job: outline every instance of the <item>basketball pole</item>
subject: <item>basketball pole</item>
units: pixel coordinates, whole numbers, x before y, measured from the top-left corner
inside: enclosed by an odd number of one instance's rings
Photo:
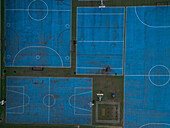
[[[100,4],[99,8],[105,8],[105,6],[103,2],[103,0],[101,0],[101,4]]]
[[[103,0],[101,0],[101,6],[105,5],[103,4]]]

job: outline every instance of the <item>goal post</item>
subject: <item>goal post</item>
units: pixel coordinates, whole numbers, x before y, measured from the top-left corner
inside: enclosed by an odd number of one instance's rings
[[[103,2],[103,0],[101,0],[101,3],[99,7],[99,8],[103,9],[101,8],[105,8],[105,6]]]

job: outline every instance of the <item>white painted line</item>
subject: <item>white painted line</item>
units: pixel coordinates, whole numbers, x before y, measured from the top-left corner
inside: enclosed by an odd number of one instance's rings
[[[91,76],[95,75],[98,76],[103,76],[101,75],[106,76],[123,76],[123,74],[121,75],[115,75],[114,73],[110,74],[90,74],[92,73],[86,74],[87,73],[83,74],[79,73],[76,72],[76,75],[82,75],[86,76],[84,75]]]
[[[25,91],[25,87],[23,86],[23,105],[24,107],[25,102],[24,101],[25,100],[24,97]],[[23,112],[25,112],[25,108],[23,107]]]
[[[77,41],[80,42],[125,42],[123,41]]]
[[[54,12],[57,11],[55,12],[62,11],[72,11],[70,10],[52,10],[38,9],[4,9],[7,11],[43,11]]]
[[[140,128],[145,128],[143,127],[148,126],[149,128],[149,125],[156,125],[154,124],[159,125],[170,126],[170,124],[166,123],[148,123],[146,124],[145,124],[139,127]]]
[[[8,88],[12,87],[10,88],[16,87],[20,87],[18,88],[22,87],[23,88],[25,86],[7,86],[7,88]],[[9,75],[8,77],[10,77]]]
[[[7,111],[7,113],[12,114],[24,114],[24,106],[24,102],[23,103],[23,105],[18,106],[14,107],[6,108],[6,110],[10,110],[13,109],[22,107],[22,112],[9,112]],[[24,93],[24,86],[10,86],[6,88],[14,88],[12,87],[17,88],[22,88],[22,94],[25,94]],[[9,89],[6,90],[9,91],[14,92],[12,89],[12,91]],[[18,91],[15,91],[15,94],[17,92],[18,94]],[[24,95],[23,96],[23,101],[24,101],[24,100]],[[21,93],[20,91],[19,93]]]
[[[49,11],[53,11],[51,12],[56,11],[66,11],[70,12],[72,10],[47,10]]]
[[[104,69],[108,67],[78,67],[76,68],[83,69]],[[109,68],[112,69],[124,69],[122,68]]]
[[[127,76],[133,76],[131,77],[135,76],[137,77],[140,76],[138,77],[145,76],[170,76],[170,75],[124,75]]]
[[[43,102],[44,106],[49,107],[51,107],[55,105],[55,100],[54,101],[52,105],[49,105],[49,98],[48,100],[48,104],[46,103],[45,102],[45,98],[48,97],[48,98],[52,97],[54,98],[52,99],[56,99],[54,97],[53,95],[49,94],[45,95],[43,98]]]
[[[93,9],[91,8],[99,9],[98,5],[97,7],[78,7],[76,8],[80,10],[81,8],[85,8],[88,9],[86,8]],[[106,8],[113,9],[124,9],[126,7],[108,7]],[[92,0],[90,0],[90,1],[91,1]]]
[[[90,93],[92,93],[92,91],[84,92],[85,93],[80,93],[76,94],[76,88],[74,88],[74,95],[71,95],[68,100],[69,105],[74,108],[74,116],[76,114],[75,109],[75,108],[81,110],[91,112],[90,110],[78,107],[77,108],[75,104],[76,100],[76,96],[79,95]],[[74,98],[74,107],[70,102],[70,101],[73,96]]]
[[[164,65],[156,65],[152,67],[149,71],[148,76],[149,80],[153,85],[157,86],[161,87],[159,86],[164,86],[169,83],[170,79],[170,72],[168,68]],[[169,78],[168,79],[165,83],[161,84],[157,84],[152,81],[150,77],[152,75],[150,75],[152,70],[157,67],[162,67],[168,71],[168,74]],[[161,76],[162,76],[162,75],[158,75]],[[163,75],[163,76],[164,76],[165,75]]]
[[[79,116],[77,115],[82,116],[91,116],[91,114],[73,114],[75,115]]]
[[[100,15],[110,15],[108,16],[115,15],[124,15],[124,13],[77,13],[77,15],[97,15],[95,16]]]
[[[8,114],[24,114],[24,112],[5,112]]]
[[[147,6],[127,6],[128,8],[131,7],[135,7],[146,8],[150,8],[161,7],[165,7],[170,6],[170,5],[164,5],[158,6],[154,5],[151,5]]]
[[[75,105],[76,107],[75,103],[76,99],[75,98],[77,97],[74,96],[74,106],[73,105],[74,109],[74,116],[76,112],[75,111]],[[75,96],[76,92],[76,89],[74,87],[74,94]],[[69,103],[68,101],[69,105],[71,105],[70,101],[71,97],[69,97]]]
[[[48,108],[48,125],[50,121],[50,108],[49,106]],[[50,77],[49,79],[49,96],[50,94]],[[49,99],[48,104],[50,106],[50,95],[48,101]]]
[[[28,105],[29,105],[30,101],[30,97],[26,94],[24,92],[24,86],[19,86],[23,88],[23,92],[22,93],[17,91],[12,91],[14,90],[7,89],[7,91],[16,93],[24,95],[23,96],[23,105],[21,105],[19,106],[6,108],[6,110],[10,110],[13,109],[22,107],[23,108],[23,112],[18,112],[20,113],[14,112],[9,112],[7,111],[7,113],[12,114],[24,114],[24,107]],[[24,99],[25,99],[24,97],[25,95],[28,99],[28,101],[25,105]],[[18,86],[10,86],[6,88],[13,87],[20,87]]]
[[[153,26],[148,24],[141,20],[137,12],[136,6],[135,8],[135,12],[136,16],[141,23],[146,26],[152,28],[169,28],[170,26]]]
[[[29,105],[30,101],[30,97],[26,94],[21,93],[16,91],[6,89],[8,90],[6,91],[14,92],[15,93],[22,94],[28,97],[29,101],[28,99],[28,103],[20,106],[12,107],[6,109],[8,110],[21,107],[25,107],[25,106]]]
[[[92,89],[92,87],[75,87],[75,89],[80,88],[88,89]],[[93,78],[88,78],[91,79]]]
[[[30,18],[36,21],[41,21],[45,19],[47,17],[48,13],[48,6],[45,1],[41,0],[42,4],[43,2],[46,7],[46,10],[45,8],[46,12],[45,16],[39,19],[32,17],[29,11],[30,9],[31,3],[32,5],[35,1],[36,3],[36,0],[34,0],[30,2],[28,6],[28,14]],[[44,9],[43,8],[43,10],[44,10]]]
[[[30,2],[27,9],[4,9],[7,11],[24,11],[28,12],[28,14],[31,19],[36,21],[40,21],[44,20],[47,16],[49,11],[53,12],[55,11],[59,12],[57,11],[72,11],[70,10],[49,10],[48,7],[47,3],[45,1],[41,0],[40,0],[46,7],[46,9],[30,9],[31,4],[32,4],[37,0],[34,0]],[[46,12],[45,16],[39,19],[35,18],[31,16],[30,11],[40,12],[38,11]]]
[[[12,63],[13,67],[14,65],[15,60],[19,53],[26,49],[31,48],[44,48],[49,49],[53,51],[57,54],[60,59],[62,66],[63,68],[63,61],[61,57],[58,52],[51,48],[46,46],[27,46],[29,47],[25,47],[20,50],[15,56]]]
[[[11,66],[5,66],[10,68],[11,67],[42,67],[43,69],[43,67],[56,68],[65,68],[70,69],[71,67],[72,66],[67,67],[55,66],[32,66],[34,65],[30,66],[24,66],[14,65],[16,66],[13,65]]]

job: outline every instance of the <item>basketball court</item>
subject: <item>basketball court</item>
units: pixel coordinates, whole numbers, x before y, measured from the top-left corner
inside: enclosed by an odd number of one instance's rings
[[[170,47],[169,43],[170,39],[169,35],[170,31],[170,15],[170,6],[154,6],[152,7],[127,7],[126,32],[126,39],[125,76],[125,101],[124,124],[125,128],[133,127],[138,128],[155,127],[166,128],[170,127],[170,108],[169,110],[170,102],[169,98],[170,96],[170,82],[169,84],[170,76],[170,70],[169,72],[170,64],[169,55]]]
[[[25,1],[15,0],[15,2],[12,0],[8,0],[5,4],[5,13],[6,17],[5,21],[6,37],[6,46],[5,65],[11,67],[31,67],[35,66],[52,67],[70,67],[71,59],[70,50],[71,52],[71,0],[58,1],[40,0],[29,0]]]
[[[71,78],[39,77],[7,77],[7,100],[6,123],[27,123],[50,124],[73,124],[92,125],[92,108],[88,105],[92,100],[92,88],[93,80],[90,78]]]
[[[101,75],[106,74],[115,75],[115,74],[119,75],[123,75],[123,56],[124,34],[124,8],[122,7],[107,7],[102,9],[98,7],[78,7],[77,10],[77,60],[76,73],[79,75]]]

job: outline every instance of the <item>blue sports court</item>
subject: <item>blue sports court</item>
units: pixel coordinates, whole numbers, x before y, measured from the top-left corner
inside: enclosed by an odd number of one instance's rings
[[[78,7],[77,10],[77,60],[76,73],[79,75],[99,75],[106,74],[113,75],[117,74],[118,75],[122,75],[123,73],[123,56],[124,34],[124,8],[122,7],[109,7],[101,9],[98,7]]]
[[[21,66],[28,67],[38,66],[41,67],[70,67],[71,59],[70,48],[71,50],[71,0],[58,1],[52,0],[54,1],[48,0],[28,0],[24,1],[18,0],[12,1],[14,0],[7,0],[5,4],[5,14],[6,20],[5,18],[6,40],[6,46],[5,65],[7,66],[18,67],[16,66],[23,67]]]
[[[169,34],[170,32],[170,6],[155,6],[151,7],[127,7],[126,32],[125,69],[125,101],[124,124],[125,128],[144,128],[148,127],[170,128],[170,99],[169,101],[170,93],[170,82],[169,84],[170,76],[170,44],[169,46],[170,38]]]
[[[89,104],[92,100],[92,88],[93,80],[90,78],[71,78],[39,77],[7,77],[7,95],[6,118],[6,123],[27,123],[50,124],[70,124],[77,125],[75,124],[88,125],[92,125],[92,109]]]
[[[139,6],[137,7],[108,7],[104,8],[94,7],[77,7],[77,29],[76,62],[76,75],[113,75],[124,76],[124,128],[138,128],[155,127],[166,128],[170,127],[170,73],[170,6]],[[5,67],[44,67],[67,68],[71,68],[71,0],[28,0],[24,1],[20,0],[5,0],[5,32],[6,40]],[[84,125],[92,125],[92,109],[90,105],[92,98],[92,94],[93,78],[51,77],[12,77],[6,76],[7,89],[6,122],[11,123],[61,124]],[[125,61],[125,72],[123,72],[123,58]],[[78,0],[81,1],[90,1],[88,0]],[[125,52],[125,58],[122,57]]]

